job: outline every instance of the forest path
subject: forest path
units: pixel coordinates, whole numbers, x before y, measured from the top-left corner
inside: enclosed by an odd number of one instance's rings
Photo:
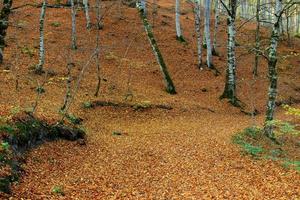
[[[299,196],[300,175],[293,171],[287,171],[280,166],[269,161],[255,160],[241,155],[239,149],[231,143],[231,136],[249,122],[246,117],[219,113],[215,114],[202,111],[195,112],[187,111],[181,112],[177,110],[167,111],[158,110],[138,112],[126,109],[105,108],[88,111],[85,116],[86,126],[89,133],[87,145],[83,146],[63,141],[59,141],[41,146],[31,152],[25,168],[26,174],[18,185],[13,189],[15,197],[21,197],[37,199],[142,199],[259,199],[293,199]],[[59,197],[52,194],[50,189],[57,185],[62,186],[66,197]],[[120,136],[112,134],[115,131],[122,132]],[[240,117],[238,121],[231,120],[236,117]]]

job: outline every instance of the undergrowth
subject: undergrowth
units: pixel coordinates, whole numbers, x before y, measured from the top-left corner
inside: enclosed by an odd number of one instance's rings
[[[284,104],[283,108],[286,109],[286,114],[295,116],[295,120],[291,122],[279,120],[273,120],[268,123],[272,125],[278,144],[267,138],[264,134],[263,128],[258,127],[254,126],[246,128],[242,131],[233,136],[232,141],[236,144],[240,146],[244,155],[249,155],[256,159],[269,159],[277,162],[281,164],[284,168],[298,170],[296,171],[300,172],[300,133],[298,124],[300,115],[300,109],[293,108]]]

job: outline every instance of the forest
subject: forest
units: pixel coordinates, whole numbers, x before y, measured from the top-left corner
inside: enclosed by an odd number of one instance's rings
[[[148,199],[300,199],[300,0],[0,0],[0,129],[0,199]]]

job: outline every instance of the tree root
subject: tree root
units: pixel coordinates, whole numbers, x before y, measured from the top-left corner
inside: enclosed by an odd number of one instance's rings
[[[137,103],[133,104],[135,103],[116,102],[104,101],[94,101],[90,103],[88,107],[92,108],[99,107],[116,107],[127,108],[131,108],[136,111],[152,109],[156,109],[171,110],[174,108],[169,105],[165,104],[152,104],[147,102]]]

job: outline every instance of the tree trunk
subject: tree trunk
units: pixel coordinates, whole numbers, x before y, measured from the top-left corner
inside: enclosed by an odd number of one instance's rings
[[[89,7],[88,0],[83,0],[84,9],[85,13],[86,21],[86,28],[89,29],[91,28],[91,25],[89,13]]]
[[[199,69],[203,69],[202,66],[202,42],[201,27],[201,9],[200,4],[201,4],[200,0],[196,1],[195,1],[194,5],[194,9],[195,27],[197,42],[197,47],[198,63],[198,67]]]
[[[74,4],[74,0],[70,0],[71,2],[71,8],[72,24],[72,48],[73,50],[77,49],[76,29],[76,9]]]
[[[137,4],[137,7],[140,13],[140,16],[143,22],[144,27],[148,38],[155,56],[159,65],[164,78],[166,89],[166,91],[170,94],[176,94],[176,92],[175,87],[171,78],[169,74],[168,70],[161,53],[156,42],[155,38],[150,25],[148,21],[146,16],[144,15],[143,10],[140,6],[141,5]]]
[[[212,68],[213,64],[212,63],[212,48],[211,44],[210,27],[210,5],[211,1],[210,0],[206,0],[205,7],[205,36],[207,51],[207,64],[208,68]]]
[[[228,13],[227,23],[228,29],[227,53],[227,62],[226,79],[224,92],[220,98],[227,98],[231,104],[235,106],[239,106],[238,100],[236,96],[236,67],[235,46],[235,40],[236,32],[235,23],[236,15],[237,1],[235,0],[230,0],[229,3],[229,9],[230,13]]]
[[[3,63],[3,51],[5,47],[5,41],[6,31],[8,27],[9,16],[11,11],[12,4],[12,0],[3,0],[3,6],[0,15],[0,64]]]
[[[217,38],[218,26],[220,22],[219,15],[219,0],[215,0],[214,8],[215,12],[215,24],[214,28],[213,43],[212,54],[216,56],[218,55],[217,48]]]
[[[275,22],[273,27],[272,34],[270,40],[270,45],[268,55],[268,74],[270,83],[268,95],[267,109],[266,114],[265,125],[264,129],[265,135],[269,138],[274,139],[274,136],[273,127],[269,122],[273,120],[276,103],[277,89],[277,71],[276,67],[277,61],[277,49],[279,38],[281,15],[280,15],[282,7],[283,6],[281,6],[277,4],[282,4],[282,0],[276,0],[276,8]]]
[[[45,55],[44,38],[44,24],[46,11],[46,7],[47,3],[46,0],[44,0],[41,8],[40,21],[40,39],[39,56],[39,62],[37,66],[36,65],[35,73],[39,74],[43,73],[43,68],[45,61]]]
[[[96,7],[97,19],[97,23],[98,27],[97,27],[96,44],[96,60],[97,76],[97,80],[98,80],[96,88],[95,96],[97,97],[99,93],[101,83],[100,68],[100,26],[101,22],[100,9],[100,0],[96,0]]]
[[[256,27],[255,42],[256,42],[255,49],[256,49],[255,56],[255,61],[253,71],[254,76],[257,76],[258,74],[259,55],[260,45],[260,7],[261,9],[260,2],[261,4],[260,0],[257,0],[256,11],[256,23],[257,23]]]
[[[175,15],[177,16],[175,16],[176,32],[176,39],[179,41],[183,42],[185,41],[182,35],[181,30],[180,18],[181,14],[180,11],[180,0],[176,0],[175,11]]]

